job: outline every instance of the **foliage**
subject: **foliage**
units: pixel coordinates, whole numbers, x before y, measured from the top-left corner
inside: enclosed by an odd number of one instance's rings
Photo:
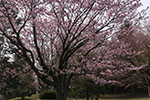
[[[8,45],[6,40],[4,43],[4,37],[0,37],[3,38],[3,41],[0,42],[2,42],[0,46],[0,94],[3,95],[4,98],[7,99],[15,96],[12,91],[12,89],[17,87],[16,83],[17,85],[18,76],[17,76],[18,74],[13,63],[12,61],[11,63],[11,57],[6,54],[12,53],[10,52],[12,51],[9,47],[8,49],[9,45]]]
[[[115,77],[126,70],[128,66],[129,68],[132,64],[123,59],[119,59],[120,56],[123,57],[127,55],[128,57],[133,54],[130,49],[128,43],[121,42],[117,43],[118,36],[123,36],[127,34],[139,24],[141,19],[144,18],[142,13],[136,13],[137,8],[141,5],[139,0],[73,0],[27,0],[7,0],[1,0],[0,5],[0,28],[1,34],[7,38],[7,40],[13,44],[12,48],[16,51],[18,55],[23,56],[28,64],[40,79],[48,85],[54,86],[57,92],[58,100],[65,100],[67,97],[68,88],[71,80],[75,75],[85,75],[89,77],[98,84],[117,83],[113,79],[109,80],[115,72]],[[127,25],[128,29],[120,29],[126,21],[130,21],[135,25],[131,26]]]
[[[97,94],[99,96],[105,93],[105,87],[103,86],[98,85],[100,84],[95,84],[92,80],[86,77],[76,77],[72,80],[71,87],[71,92],[73,96],[73,97],[78,98],[85,98],[89,99],[91,97],[92,98],[96,96]]]
[[[136,67],[134,67],[130,69],[132,71],[127,75],[126,76],[122,82],[124,86],[125,85],[128,89],[128,87],[136,86],[138,88],[143,88],[148,87],[146,88],[150,87],[150,58],[150,54],[149,39],[150,41],[149,28],[148,30],[149,25],[146,25],[145,28],[138,27],[137,29],[133,31],[134,33],[133,35],[133,33],[127,38],[131,39],[132,37],[132,40],[127,42],[130,42],[131,46],[133,51],[137,53],[136,54],[131,61],[134,66],[138,66]],[[150,95],[150,90],[148,90],[149,92],[149,97]]]
[[[22,99],[26,96],[28,95],[29,96],[35,93],[36,92],[36,88],[35,77],[33,71],[31,71],[31,70],[26,63],[23,58],[19,58],[16,56],[14,56],[15,67],[16,65],[18,68],[18,70],[17,71],[21,73],[18,75],[18,79],[17,88],[14,88],[13,92],[16,93],[16,96],[21,96],[22,98]]]
[[[35,93],[34,90],[35,92],[35,87],[34,83],[33,72],[28,72],[30,71],[26,65],[23,59],[24,58],[17,58],[17,56],[13,54],[16,52],[13,52],[10,48],[9,51],[7,54],[9,54],[9,56],[6,55],[6,53],[4,53],[4,50],[8,50],[3,48],[2,47],[0,58],[0,78],[1,76],[0,83],[0,94],[6,99],[13,98],[11,97],[23,96]]]

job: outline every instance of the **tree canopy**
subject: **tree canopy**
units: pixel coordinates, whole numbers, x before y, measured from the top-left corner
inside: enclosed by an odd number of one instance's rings
[[[108,82],[114,82],[113,80],[109,81],[109,77],[114,73],[118,73],[125,71],[124,69],[132,65],[130,63],[122,59],[118,59],[119,56],[129,56],[133,54],[128,48],[129,44],[122,41],[117,42],[119,38],[127,34],[132,30],[139,24],[141,19],[144,18],[142,14],[136,12],[137,8],[141,5],[140,0],[1,0],[0,5],[0,28],[1,34],[7,38],[13,45],[13,47],[20,56],[23,56],[28,64],[40,79],[43,80],[46,84],[54,86],[56,90],[57,94],[58,100],[65,100],[67,96],[68,87],[70,83],[71,78],[75,75],[87,75],[100,84],[104,84]],[[122,28],[129,20],[133,25],[128,27],[128,29]],[[108,75],[108,79],[104,79],[103,75]],[[108,69],[115,69],[112,71]]]

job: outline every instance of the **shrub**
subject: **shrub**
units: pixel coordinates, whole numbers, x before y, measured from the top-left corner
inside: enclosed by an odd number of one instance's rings
[[[57,99],[56,94],[56,92],[52,91],[46,91],[41,93],[40,93],[39,97],[41,98],[39,99]]]

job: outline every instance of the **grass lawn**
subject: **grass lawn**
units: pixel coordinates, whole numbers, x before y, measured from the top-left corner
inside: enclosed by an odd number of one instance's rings
[[[30,97],[25,97],[25,99],[32,100],[40,100],[38,95],[36,94],[34,95],[33,95]],[[18,97],[17,98],[9,99],[12,100],[20,100],[22,98]]]
[[[98,99],[101,100],[150,100],[150,98],[122,98],[120,99]]]
[[[106,96],[108,97],[103,97],[98,100],[150,100],[150,98],[146,97],[136,97],[136,98],[129,96],[131,97],[119,97],[117,98],[113,96]],[[36,94],[37,95],[33,95],[30,97],[26,97],[27,100],[40,100],[38,95]],[[66,100],[86,100],[84,99],[77,99],[69,98]],[[9,100],[20,100],[20,97],[17,98],[11,99]],[[43,100],[43,99],[42,98],[42,100]],[[44,100],[45,100],[45,99],[44,98]]]
[[[125,99],[121,98],[123,99],[98,99],[101,100],[150,100],[150,98],[133,98],[129,99],[123,98]]]

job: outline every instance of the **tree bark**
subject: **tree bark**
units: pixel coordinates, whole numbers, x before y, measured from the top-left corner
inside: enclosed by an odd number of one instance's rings
[[[99,98],[99,94],[96,94],[95,99],[96,100],[100,99]]]
[[[68,77],[66,76],[68,75],[60,75],[57,80],[56,83],[56,85],[54,87],[56,91],[57,99],[58,100],[66,100],[67,98],[67,96],[69,88],[70,80],[72,78]]]
[[[134,93],[135,91],[134,90],[134,86],[131,87],[131,92]]]
[[[23,93],[21,96],[21,100],[25,100]]]
[[[150,98],[150,86],[148,86],[148,95]]]
[[[89,91],[87,87],[86,90],[86,100],[89,100],[90,96],[89,95]]]
[[[67,99],[67,95],[68,91],[67,87],[62,87],[62,85],[60,84],[56,86],[56,90],[57,100],[66,100]]]
[[[93,100],[93,94],[91,94],[91,100]]]

